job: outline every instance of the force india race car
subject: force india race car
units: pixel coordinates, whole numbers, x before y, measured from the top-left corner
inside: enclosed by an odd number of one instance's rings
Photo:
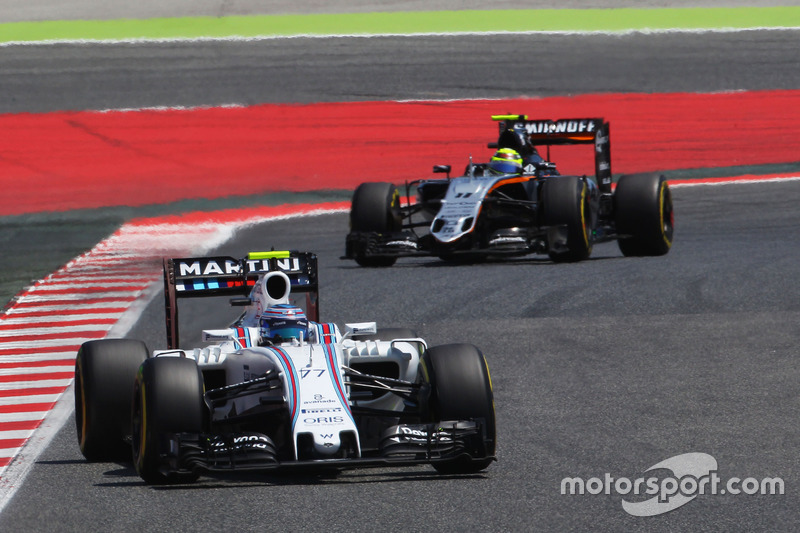
[[[521,173],[499,174],[484,163],[476,164],[470,161],[463,176],[450,178],[450,165],[435,165],[433,173],[446,173],[448,177],[416,180],[405,184],[405,197],[410,198],[416,188],[416,202],[402,205],[400,189],[389,183],[363,183],[354,192],[350,213],[350,232],[346,239],[345,259],[353,259],[361,266],[392,266],[398,257],[431,255],[453,261],[541,253],[557,262],[578,261],[588,258],[595,243],[616,240],[624,256],[654,256],[667,254],[671,246],[673,235],[673,209],[670,191],[665,178],[655,174],[622,176],[613,189],[610,159],[609,124],[600,118],[545,120],[529,120],[523,115],[498,115],[491,118],[499,122],[499,139],[489,148],[512,149],[522,157]],[[587,144],[594,147],[594,176],[560,175],[554,164],[540,157],[536,146],[550,145]]]
[[[227,257],[164,259],[167,349],[150,352],[143,342],[129,339],[107,339],[84,342],[76,356],[75,395],[77,435],[82,453],[89,461],[114,460],[132,457],[137,473],[149,484],[195,481],[199,474],[298,467],[312,468],[430,464],[441,473],[473,473],[484,469],[494,460],[496,431],[492,388],[486,362],[479,348],[464,343],[430,347],[413,332],[399,328],[378,329],[375,323],[347,323],[343,334],[335,323],[319,323],[316,255],[289,251],[253,253],[242,259]],[[232,296],[231,305],[243,306],[243,313],[229,328],[203,331],[205,347],[189,349],[179,348],[178,304],[181,297]],[[306,295],[305,311],[300,307],[296,293]]]

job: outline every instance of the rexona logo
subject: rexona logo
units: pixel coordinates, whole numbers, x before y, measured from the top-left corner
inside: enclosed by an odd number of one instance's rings
[[[701,495],[784,495],[784,481],[780,478],[764,478],[760,480],[752,477],[743,478],[733,477],[724,482],[717,474],[717,460],[709,454],[695,452],[678,455],[660,462],[648,468],[645,472],[654,472],[652,476],[633,479],[622,477],[614,477],[607,472],[602,476],[585,479],[577,477],[564,478],[561,482],[561,495],[608,495],[615,494],[623,496],[621,504],[624,511],[631,515],[641,517],[655,516],[680,508]],[[669,472],[669,475],[655,475],[655,471]],[[653,497],[643,500],[636,497],[643,495]]]

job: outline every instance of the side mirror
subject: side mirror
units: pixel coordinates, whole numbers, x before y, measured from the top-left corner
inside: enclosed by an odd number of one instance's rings
[[[354,335],[358,335],[377,334],[377,326],[375,322],[367,322],[365,323],[345,323],[345,329],[346,333],[345,333],[344,337],[350,337]]]
[[[242,307],[250,305],[253,301],[249,298],[231,298],[229,302],[231,306],[238,307],[236,306]]]
[[[435,165],[433,168],[433,173],[446,173],[448,178],[449,178],[451,170],[451,166],[449,165]]]
[[[231,329],[215,329],[211,330],[202,330],[202,342],[222,342],[236,338],[235,330]]]

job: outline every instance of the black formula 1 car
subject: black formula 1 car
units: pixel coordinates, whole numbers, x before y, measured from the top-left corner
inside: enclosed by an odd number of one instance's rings
[[[616,239],[624,256],[656,256],[666,254],[671,248],[673,236],[673,203],[665,176],[654,174],[620,176],[615,188],[612,184],[609,124],[601,118],[530,120],[525,115],[498,115],[491,118],[499,122],[499,138],[488,147],[515,150],[522,158],[521,172],[499,174],[486,163],[469,162],[463,176],[450,177],[451,166],[436,165],[433,172],[446,174],[446,178],[421,179],[406,183],[404,189],[389,183],[363,183],[354,192],[350,213],[351,232],[347,235],[344,259],[353,259],[361,266],[392,266],[400,256],[434,256],[453,261],[471,261],[494,256],[514,256],[534,253],[547,254],[555,262],[579,261],[588,258],[594,244]],[[560,175],[553,163],[540,156],[536,146],[569,145],[570,145],[585,144],[594,147],[594,175]],[[401,189],[409,199],[416,191],[416,202],[401,202]]]
[[[137,473],[148,483],[193,482],[201,473],[212,474],[297,468],[333,470],[363,466],[429,465],[446,474],[473,473],[486,468],[495,460],[495,417],[491,381],[482,351],[470,344],[452,344],[430,347],[410,329],[376,327],[375,322],[345,323],[344,334],[335,323],[319,323],[316,256],[309,253],[281,251],[252,253],[241,259],[217,256],[165,260],[165,295],[168,348],[151,352],[142,342],[131,339],[106,339],[84,342],[76,357],[75,406],[78,441],[83,455],[90,461],[132,459]],[[177,322],[179,299],[232,295],[231,304],[244,307],[242,315],[226,329],[203,330],[204,347],[181,349]],[[306,294],[305,310],[292,293]]]

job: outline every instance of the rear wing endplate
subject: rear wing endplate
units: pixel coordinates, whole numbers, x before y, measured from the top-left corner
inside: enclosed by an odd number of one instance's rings
[[[248,296],[258,277],[262,273],[279,271],[284,273],[290,278],[292,294],[306,293],[306,314],[310,320],[319,322],[319,304],[317,258],[314,253],[291,251],[272,251],[268,252],[252,252],[240,259],[227,256],[180,258],[164,258],[163,263],[167,345],[169,349],[179,349],[178,303],[181,298],[191,298],[217,296]]]
[[[493,115],[492,119],[499,122],[499,139],[503,138],[505,134],[523,132],[528,138],[531,145],[557,145],[580,144],[595,144],[595,175],[601,192],[611,193],[612,180],[610,150],[610,125],[602,118],[574,118],[553,120],[545,119],[530,119],[525,115]]]

